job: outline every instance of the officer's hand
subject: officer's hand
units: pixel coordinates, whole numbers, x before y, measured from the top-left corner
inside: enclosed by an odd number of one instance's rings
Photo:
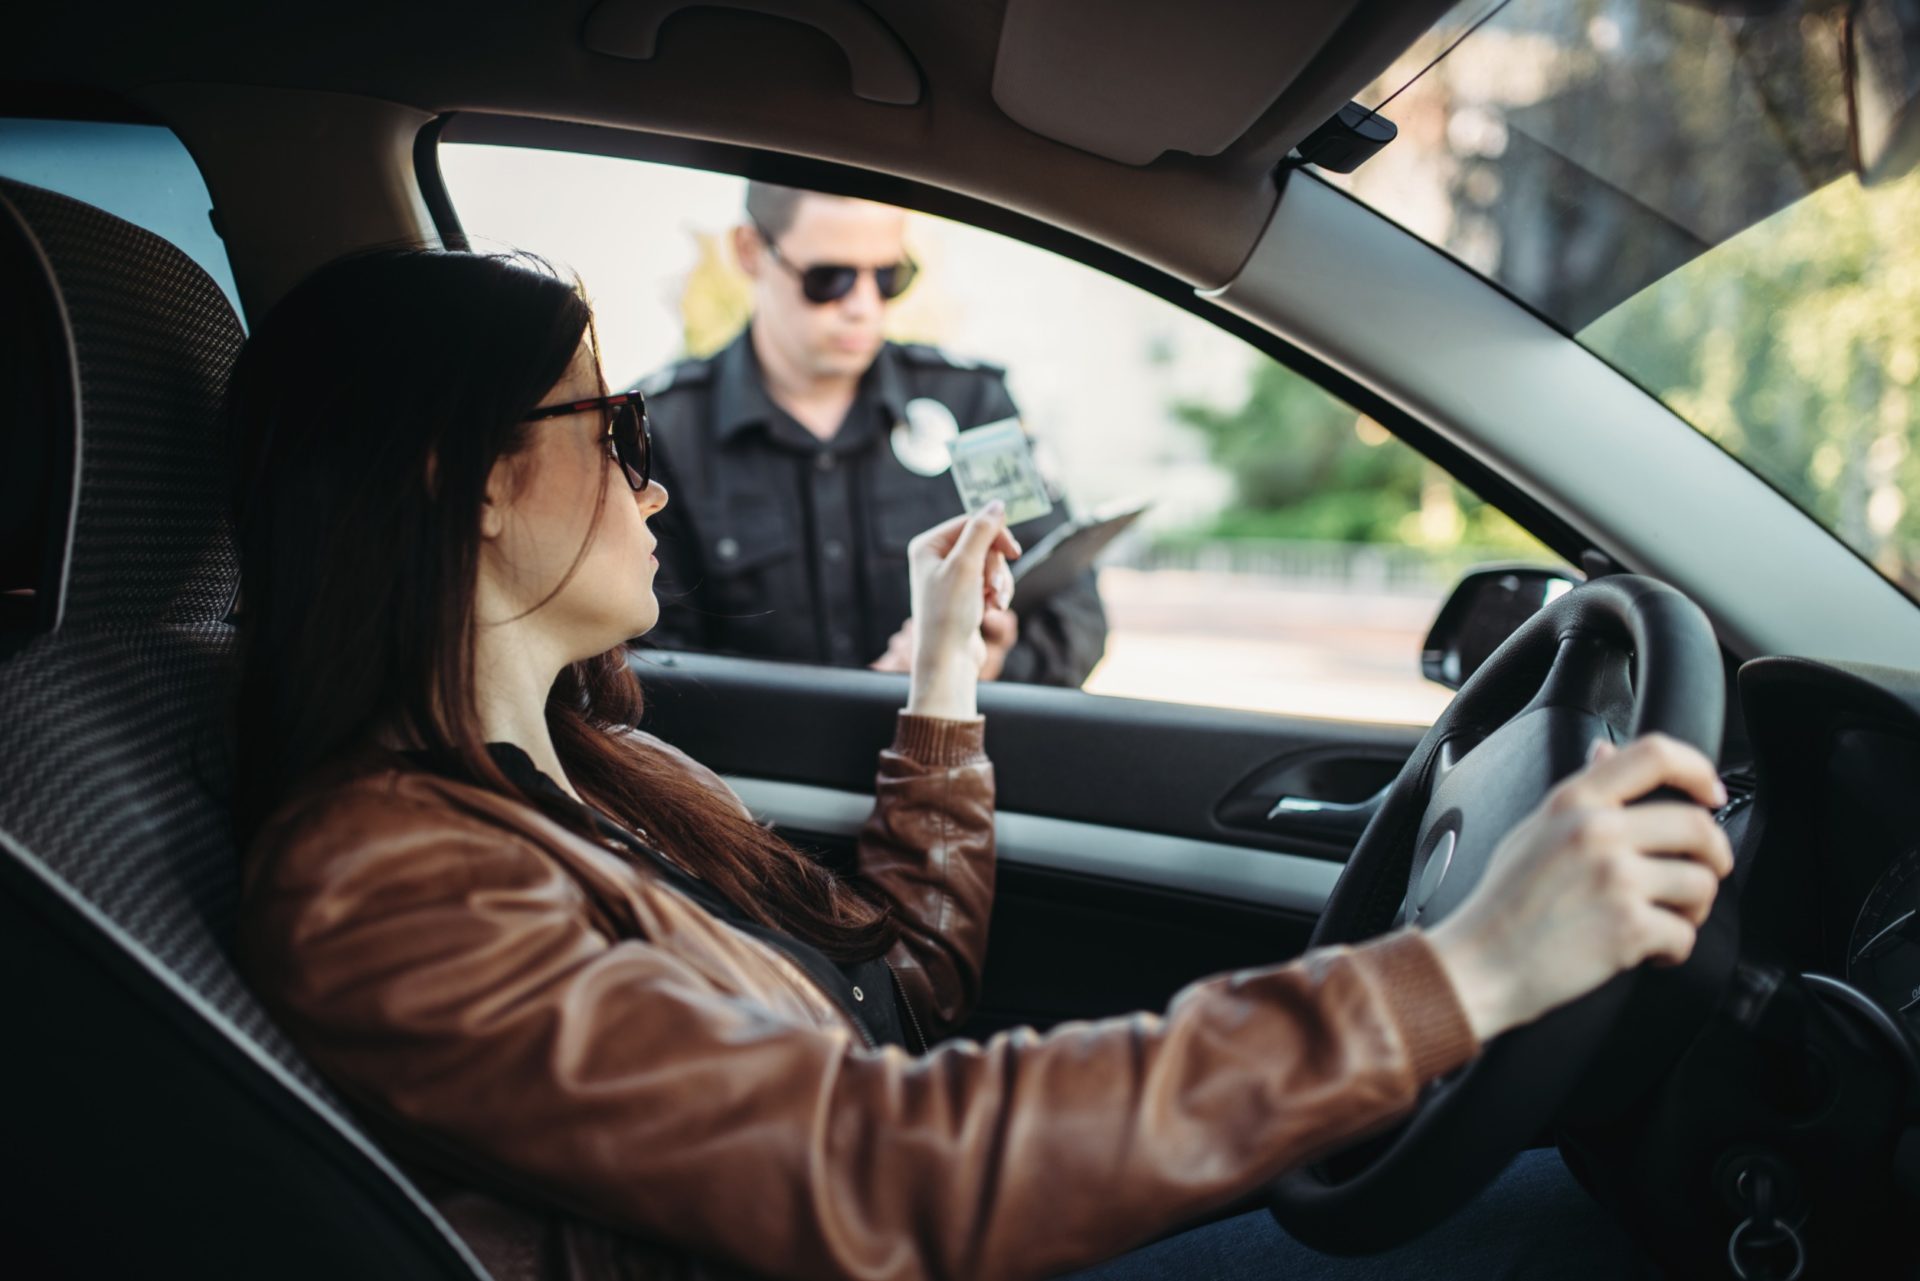
[[[984,681],[997,680],[1002,673],[1006,656],[1016,642],[1018,635],[1018,617],[1012,611],[989,604],[984,610],[981,629],[985,653],[979,672],[979,679]],[[910,617],[890,638],[885,653],[868,665],[871,670],[896,673],[911,673],[913,663],[915,625]]]
[[[980,680],[989,681],[998,679],[1003,669],[1006,656],[1017,641],[1018,633],[1018,617],[1011,609],[989,607],[984,612],[981,630],[986,652],[979,674]]]
[[[912,677],[908,709],[931,715],[970,717],[975,714],[974,687],[989,653],[981,629],[989,597],[1002,608],[1010,600],[1011,579],[1004,562],[1021,554],[1020,544],[1006,528],[1004,504],[996,502],[970,516],[952,518],[914,537],[908,548],[914,623]]]
[[[909,673],[912,669],[914,626],[910,617],[890,638],[885,652],[869,665],[870,669],[883,672]]]

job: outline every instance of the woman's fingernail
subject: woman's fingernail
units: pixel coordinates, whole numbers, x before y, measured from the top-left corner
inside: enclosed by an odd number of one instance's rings
[[[1716,779],[1713,793],[1716,807],[1723,807],[1729,802],[1729,795],[1723,782]]]
[[[1004,509],[1004,500],[994,499],[983,509],[989,516],[997,516],[1003,513]]]

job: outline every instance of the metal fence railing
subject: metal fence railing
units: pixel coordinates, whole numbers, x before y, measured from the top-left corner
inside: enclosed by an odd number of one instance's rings
[[[1144,539],[1119,539],[1102,560],[1102,564],[1141,570],[1179,570],[1259,577],[1321,590],[1424,595],[1447,591],[1465,570],[1477,564],[1532,559],[1510,549],[1457,547],[1440,551],[1397,545],[1263,539],[1245,539],[1151,543]]]

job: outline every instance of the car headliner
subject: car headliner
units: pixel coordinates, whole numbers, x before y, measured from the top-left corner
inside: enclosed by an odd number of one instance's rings
[[[1070,22],[1027,32],[1058,47],[1020,50],[1024,61],[1063,67],[1053,107],[1061,125],[1094,126],[1065,118],[1076,102],[1089,114],[1117,95],[1151,98],[1154,111],[1175,116],[1241,32],[1275,50],[1271,83],[1249,89],[1268,103],[1241,136],[1210,157],[1170,152],[1140,167],[1099,157],[1016,124],[994,101],[994,78],[1007,4],[872,0],[870,7],[918,65],[925,91],[910,107],[864,101],[850,87],[848,61],[834,42],[812,26],[734,7],[688,5],[665,21],[656,58],[639,61],[590,52],[582,39],[592,0],[563,5],[493,0],[458,5],[378,2],[266,5],[197,0],[161,6],[83,1],[13,14],[0,53],[0,81],[87,86],[157,108],[166,99],[156,86],[190,84],[323,90],[404,104],[429,114],[477,110],[628,127],[790,151],[921,179],[1037,217],[1114,245],[1203,288],[1231,279],[1257,238],[1275,199],[1274,172],[1292,146],[1371,80],[1448,6],[1435,0],[1343,0],[1332,6],[1298,6],[1298,19],[1274,20],[1296,9],[1255,0],[1188,0],[1172,19],[1159,0],[1079,5],[1098,30]],[[1155,34],[1154,75],[1140,76],[1141,51],[1114,48],[1089,59],[1083,49]],[[855,0],[739,0],[775,10],[861,9]],[[1186,44],[1166,38],[1170,22],[1206,33]],[[677,0],[633,0],[639,8],[675,11]],[[1288,45],[1287,21],[1297,21],[1301,37]]]

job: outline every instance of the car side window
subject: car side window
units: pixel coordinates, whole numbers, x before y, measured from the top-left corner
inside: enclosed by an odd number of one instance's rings
[[[239,313],[238,295],[226,251],[211,218],[212,202],[200,172],[180,139],[164,126],[115,122],[0,118],[0,176],[48,189],[102,209],[169,240],[207,271]]]
[[[55,311],[37,263],[24,247],[0,264],[6,310],[0,328],[0,394],[15,411],[0,421],[0,648],[54,626],[71,499],[73,445],[70,422],[71,406],[47,385],[48,370],[64,363],[64,354],[50,347]],[[238,311],[237,293],[225,250],[209,218],[211,204],[205,184],[184,146],[167,128],[150,125],[0,117],[0,177],[51,190],[106,210],[162,236],[192,256],[226,292]]]
[[[1430,724],[1452,693],[1421,675],[1421,645],[1440,606],[1464,569],[1487,560],[1558,565],[1560,559],[1374,420],[1205,319],[1072,259],[965,224],[915,213],[905,219],[905,254],[916,268],[910,288],[885,305],[884,329],[911,384],[899,397],[939,403],[905,406],[893,438],[900,469],[935,472],[846,496],[865,506],[870,541],[905,521],[920,528],[959,508],[940,442],[1005,410],[969,408],[971,396],[1010,398],[1061,512],[1083,519],[1144,506],[1144,514],[1102,552],[1095,577],[1106,624],[1084,672],[1074,671],[1074,646],[1091,633],[1078,603],[1054,621],[1019,613],[1020,636],[1055,648],[1019,669],[1017,640],[1006,677],[1079,684],[1089,693],[1373,722]],[[754,469],[780,467],[749,447],[767,393],[719,389],[766,373],[734,348],[760,297],[740,263],[746,184],[736,177],[645,162],[509,146],[443,143],[438,157],[453,205],[476,249],[530,249],[577,275],[594,304],[608,385],[659,392],[655,420],[680,516],[695,528],[707,521],[701,575],[724,586],[724,610],[750,616],[734,627],[663,596],[662,631],[682,628],[675,644],[786,657],[768,612],[805,610],[795,583],[831,574],[840,538],[818,533],[821,479],[841,460],[831,434],[814,443],[795,420],[764,431],[798,449],[818,446],[820,474],[804,468],[805,502]],[[791,644],[845,666],[885,660],[887,619],[857,653],[832,651],[833,637],[800,635]],[[808,261],[804,243],[785,253],[794,291],[826,293],[847,283],[812,268],[885,264]],[[815,533],[817,553],[749,560],[747,542],[780,547],[784,505],[793,506],[794,544]],[[682,475],[693,449],[724,449],[721,485]],[[689,444],[688,415],[701,420],[704,444]],[[1050,681],[1049,663],[1084,680]],[[822,238],[851,260],[859,245]]]

